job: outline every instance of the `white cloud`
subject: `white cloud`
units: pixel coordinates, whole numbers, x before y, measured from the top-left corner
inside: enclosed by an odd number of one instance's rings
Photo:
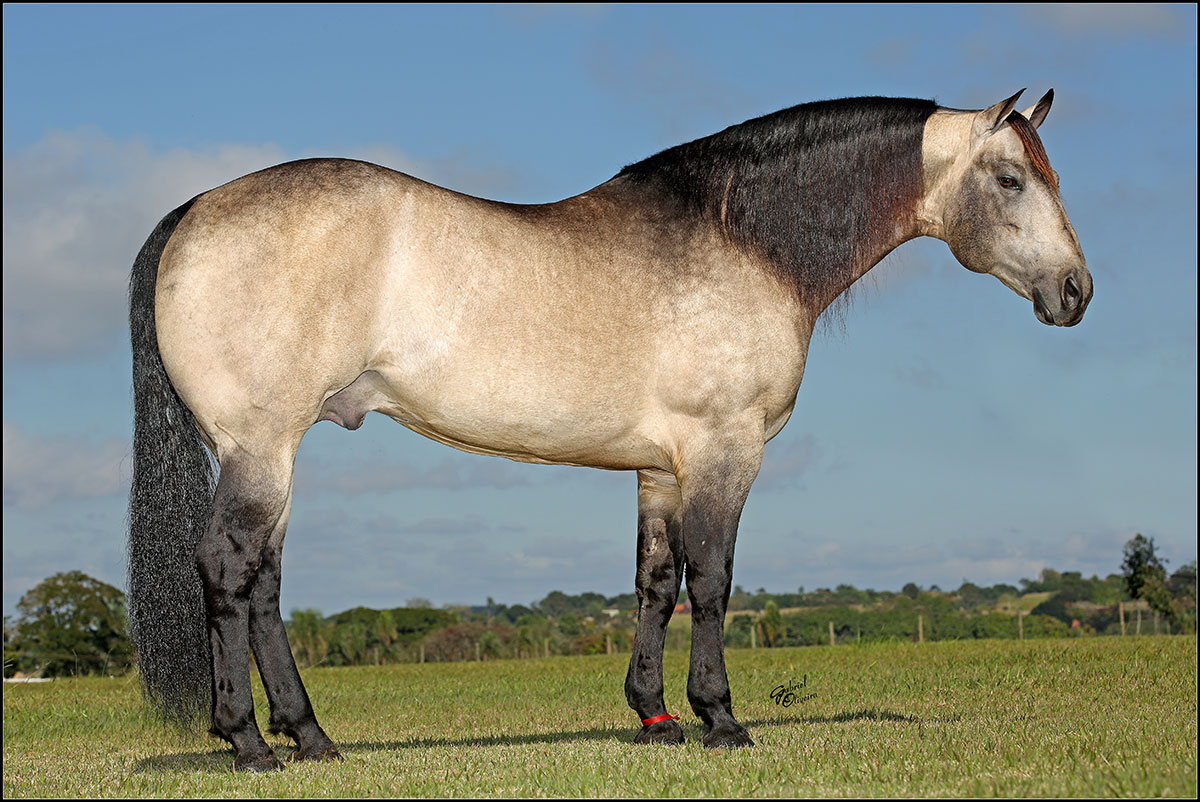
[[[1029,19],[1046,22],[1069,34],[1111,33],[1124,36],[1143,35],[1171,35],[1183,32],[1183,21],[1174,9],[1165,4],[1140,3],[1132,4],[1112,3],[1102,4],[1091,3],[1087,4],[1048,4],[1023,7],[1023,14]]]
[[[739,539],[734,581],[746,588],[762,586],[777,592],[802,585],[810,589],[847,583],[863,589],[898,590],[909,581],[924,587],[936,585],[945,591],[955,590],[966,580],[982,586],[1003,583],[1019,586],[1020,579],[1037,579],[1044,568],[1080,572],[1086,577],[1119,573],[1123,545],[1133,534],[1132,530],[1111,530],[1092,532],[1070,532],[1059,535],[1023,536],[965,536],[945,542],[916,542],[910,539],[832,538],[796,531],[769,540],[749,534]],[[1159,552],[1171,560],[1170,569],[1192,560],[1193,549],[1171,550],[1164,546]]]
[[[93,127],[70,132],[52,132],[30,147],[5,158],[3,184],[3,331],[5,356],[55,357],[111,347],[111,338],[126,326],[126,290],[132,261],[158,219],[194,195],[239,176],[284,160],[283,150],[273,144],[256,147],[225,145],[202,151],[178,149],[156,154],[142,141],[118,142]]]
[[[37,437],[26,434],[16,425],[5,421],[3,427],[3,505],[36,510],[62,499],[97,498],[118,495],[125,491],[127,483],[125,461],[131,447],[125,439],[113,438],[96,443],[74,436]]]
[[[521,189],[517,174],[483,155],[463,149],[421,164],[388,146],[355,146],[333,153],[287,154],[279,145],[216,145],[198,150],[180,148],[158,153],[141,140],[117,141],[92,126],[69,132],[53,131],[28,148],[5,157],[3,183],[3,332],[5,357],[47,358],[86,355],[108,349],[127,326],[126,293],[132,261],[158,221],[169,211],[198,194],[246,174],[297,157],[332,156],[363,159],[416,175],[463,192],[501,198]]]

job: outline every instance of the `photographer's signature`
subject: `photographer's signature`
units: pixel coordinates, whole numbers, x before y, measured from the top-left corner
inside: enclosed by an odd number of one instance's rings
[[[801,681],[778,685],[772,690],[770,697],[778,705],[785,707],[813,699],[818,695],[814,692],[806,693],[808,683],[808,678],[806,673]]]

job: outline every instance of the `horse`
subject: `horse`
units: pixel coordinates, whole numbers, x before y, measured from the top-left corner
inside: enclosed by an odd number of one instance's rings
[[[551,204],[520,205],[473,198],[367,162],[323,158],[289,162],[247,175],[192,198],[162,218],[135,259],[129,287],[136,429],[129,520],[128,612],[145,696],[169,718],[202,726],[234,747],[234,768],[260,772],[283,768],[255,722],[249,663],[251,649],[270,704],[269,729],[296,742],[290,760],[340,760],[339,750],[318,723],[290,649],[279,607],[281,553],[292,499],[294,457],[305,430],[325,419],[352,431],[374,410],[433,440],[467,452],[524,461],[637,472],[636,589],[640,609],[624,695],[642,722],[635,743],[681,743],[684,732],[663,703],[663,638],[684,578],[693,613],[687,698],[712,748],[754,745],[734,715],[724,659],[723,632],[739,518],[768,442],[782,429],[793,411],[815,322],[825,309],[891,250],[920,235],[942,239],[967,270],[990,274],[1029,301],[1042,324],[1077,325],[1092,296],[1092,280],[1037,130],[1051,108],[1053,89],[1024,112],[1014,109],[1021,92],[980,111],[945,108],[929,100],[864,97],[803,104],[753,119],[629,165],[596,188]]]

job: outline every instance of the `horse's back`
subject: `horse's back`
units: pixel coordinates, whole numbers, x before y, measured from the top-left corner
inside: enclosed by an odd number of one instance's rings
[[[525,459],[630,468],[666,463],[655,424],[663,384],[673,379],[695,386],[728,384],[703,356],[707,342],[737,334],[727,326],[704,320],[714,299],[731,291],[713,284],[712,254],[677,253],[674,260],[655,250],[662,226],[587,194],[546,206],[513,206],[465,196],[376,165],[344,160],[308,160],[253,173],[201,196],[178,227],[162,257],[157,310],[163,361],[177,387],[217,445],[232,427],[242,432],[232,441],[295,442],[322,415],[337,420],[375,408],[427,435],[464,449]],[[683,367],[682,353],[704,370],[671,378],[662,372]],[[330,416],[326,401],[353,384],[338,400],[353,407]],[[675,249],[684,248],[688,239],[673,231]]]

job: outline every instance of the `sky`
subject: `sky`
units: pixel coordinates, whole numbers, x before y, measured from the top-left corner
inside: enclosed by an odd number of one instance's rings
[[[1123,544],[1137,532],[1152,537],[1171,570],[1195,559],[1197,533],[1196,6],[760,5],[407,6],[275,5],[4,5],[3,16],[3,609],[7,616],[25,591],[58,571],[79,570],[122,588],[132,409],[125,290],[133,258],[161,216],[194,195],[249,172],[295,158],[337,155],[373,161],[459,191],[510,202],[548,202],[584,192],[641,157],[802,101],[865,95],[931,98],[948,107],[982,109],[1027,86],[1021,109],[1054,87],[1055,103],[1040,131],[1094,279],[1094,297],[1081,325],[1064,330],[1039,324],[1030,305],[990,277],[967,272],[941,242],[923,238],[902,246],[865,278],[842,322],[823,327],[813,341],[793,418],[768,449],[741,521],[733,583],[780,593],[849,583],[861,588],[1012,583],[1048,567],[1102,575],[1119,571]],[[282,608],[394,607],[418,597],[442,604],[531,603],[553,590],[614,595],[633,591],[637,478],[631,473],[530,465],[456,452],[372,414],[356,433],[322,422],[307,433],[296,462],[296,487],[283,564]]]

